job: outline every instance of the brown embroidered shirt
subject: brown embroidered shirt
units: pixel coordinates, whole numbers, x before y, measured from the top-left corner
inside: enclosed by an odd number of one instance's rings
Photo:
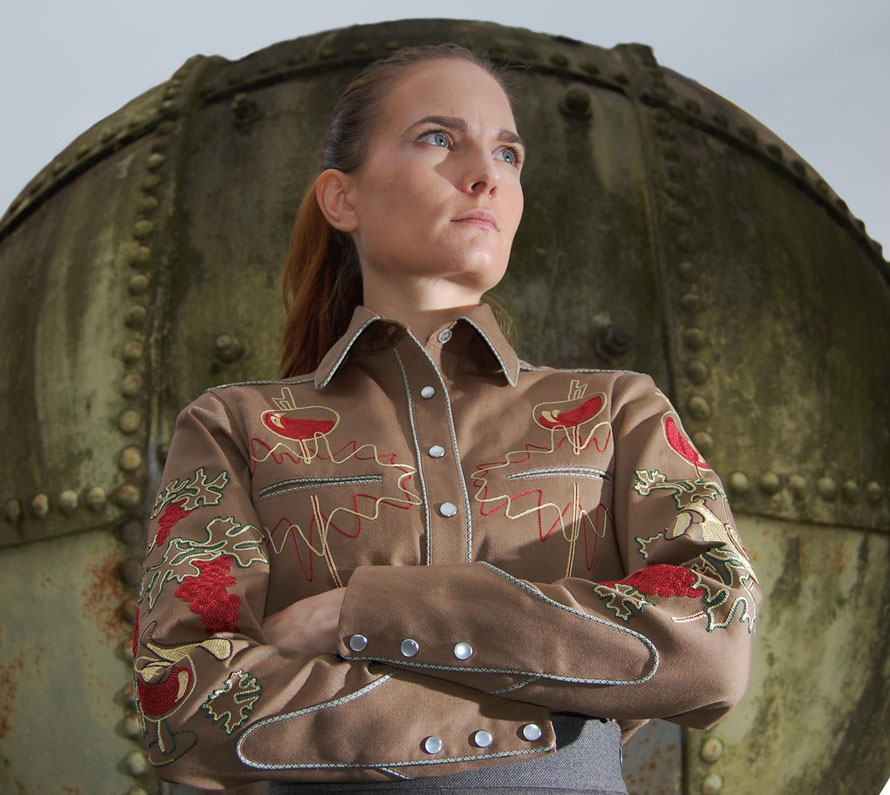
[[[626,730],[656,716],[694,727],[710,727],[740,698],[746,686],[760,588],[735,530],[723,486],[685,434],[677,413],[649,376],[632,372],[536,367],[518,359],[484,303],[419,340],[403,325],[358,306],[348,330],[310,376],[211,388],[180,413],[152,516],[134,644],[136,685],[150,760],[162,777],[210,788],[252,780],[379,781],[437,775],[554,752],[551,712],[572,711],[619,721]],[[339,585],[347,588],[339,623],[340,655],[284,654],[264,642],[261,619],[302,598]]]

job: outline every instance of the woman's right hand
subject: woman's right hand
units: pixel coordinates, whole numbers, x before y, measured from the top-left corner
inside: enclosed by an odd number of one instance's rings
[[[283,652],[309,651],[321,654],[337,654],[337,630],[341,607],[346,591],[346,587],[335,589],[301,599],[282,610],[265,618],[262,625],[267,641]]]

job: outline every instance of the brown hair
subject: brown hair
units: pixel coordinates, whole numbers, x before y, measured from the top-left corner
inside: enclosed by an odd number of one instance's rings
[[[283,276],[283,294],[287,317],[284,330],[281,375],[287,377],[310,372],[316,368],[327,350],[345,332],[355,308],[362,300],[362,280],[357,251],[350,236],[330,226],[317,204],[314,179],[306,191],[297,214]],[[484,69],[504,87],[502,78],[491,62],[456,43],[405,47],[367,67],[351,81],[338,100],[324,142],[321,171],[332,168],[348,173],[364,163],[374,124],[392,87],[412,66],[432,60],[460,58],[469,61]],[[507,310],[492,296],[485,295],[508,337],[514,334]]]

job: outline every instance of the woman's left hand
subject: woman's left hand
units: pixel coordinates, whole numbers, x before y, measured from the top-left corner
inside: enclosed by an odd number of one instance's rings
[[[282,610],[265,618],[262,627],[268,642],[284,652],[310,651],[322,654],[337,654],[337,633],[340,611],[347,589],[342,587],[301,599]]]

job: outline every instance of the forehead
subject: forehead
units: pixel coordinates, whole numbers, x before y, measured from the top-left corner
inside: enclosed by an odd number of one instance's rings
[[[484,69],[464,59],[442,59],[419,64],[411,68],[393,85],[384,102],[382,121],[386,124],[402,125],[399,132],[415,121],[429,115],[444,115],[464,118],[469,122],[500,129],[514,129],[515,125],[509,100],[498,82]]]

